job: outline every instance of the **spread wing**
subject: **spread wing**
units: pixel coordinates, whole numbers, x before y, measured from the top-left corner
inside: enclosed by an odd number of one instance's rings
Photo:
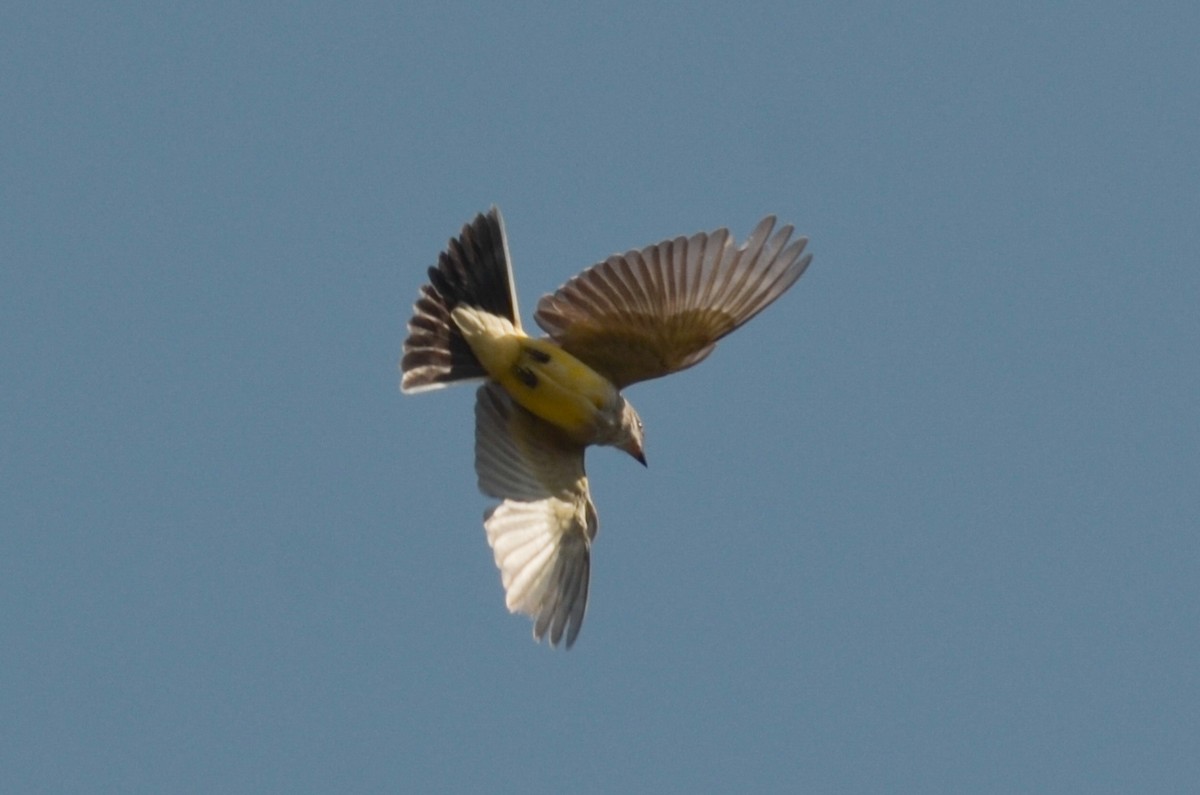
[[[481,491],[503,501],[486,513],[484,525],[505,588],[507,609],[533,617],[535,639],[547,636],[552,647],[564,639],[568,648],[575,642],[585,614],[590,572],[590,546],[599,527],[584,469],[584,447],[567,439],[559,430],[515,404],[501,386],[490,382],[478,389],[476,404],[476,468]]]
[[[770,215],[758,224],[745,244],[736,248],[728,229],[678,238],[612,257],[591,267],[539,301],[535,316],[537,324],[565,349],[622,388],[634,382],[655,378],[690,367],[707,357],[719,339],[737,329],[785,292],[803,274],[812,256],[802,254],[808,239],[801,237],[788,244],[793,228],[787,224],[773,233],[776,218]]]

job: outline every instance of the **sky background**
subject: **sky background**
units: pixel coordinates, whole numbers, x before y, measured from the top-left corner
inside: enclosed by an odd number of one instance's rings
[[[545,4],[188,5],[4,4],[0,23],[0,792],[1180,792],[1200,782],[1200,15],[1197,4],[778,4],[600,4],[576,11]],[[795,288],[691,371],[629,390],[647,425],[648,471],[611,449],[587,458],[600,520],[587,621],[569,653],[533,644],[528,619],[509,615],[483,531],[473,468],[472,388],[402,397],[396,365],[416,290],[449,237],[492,202],[504,209],[525,321],[538,297],[607,254],[725,225],[741,240],[769,212],[810,237],[814,263]]]

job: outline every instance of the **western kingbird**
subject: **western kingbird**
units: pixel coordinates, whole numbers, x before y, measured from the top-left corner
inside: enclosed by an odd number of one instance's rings
[[[401,388],[410,394],[464,381],[483,381],[476,398],[475,463],[480,491],[501,501],[485,513],[484,526],[505,588],[507,609],[533,617],[535,640],[548,636],[550,645],[575,643],[585,613],[590,573],[590,548],[599,526],[584,467],[584,448],[593,444],[615,446],[645,464],[642,420],[620,392],[625,386],[692,367],[710,354],[717,341],[752,318],[794,284],[810,263],[803,236],[788,244],[793,230],[788,224],[773,233],[775,217],[763,218],[743,245],[736,248],[728,229],[682,237],[612,256],[580,273],[539,301],[534,317],[548,338],[531,338],[521,328],[503,219],[497,207],[469,222],[440,256],[418,298],[403,349]]]

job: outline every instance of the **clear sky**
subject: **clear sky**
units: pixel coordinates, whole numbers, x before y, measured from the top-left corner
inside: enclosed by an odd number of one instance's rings
[[[1200,780],[1200,9],[1195,3],[778,4],[600,4],[572,11],[546,4],[195,5],[5,4],[0,28],[0,792],[1169,792]],[[808,234],[814,263],[795,288],[692,371],[629,390],[647,425],[648,471],[614,450],[592,450],[587,461],[600,518],[588,619],[569,653],[533,644],[528,619],[509,615],[483,531],[472,461],[472,388],[401,397],[396,364],[415,293],[446,239],[492,202],[504,209],[526,323],[538,296],[609,253],[726,225],[741,239],[768,212]]]

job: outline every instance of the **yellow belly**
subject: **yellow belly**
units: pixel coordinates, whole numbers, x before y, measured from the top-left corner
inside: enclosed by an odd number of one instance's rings
[[[614,412],[618,395],[614,385],[584,363],[550,341],[533,339],[504,319],[467,307],[454,309],[454,320],[485,369],[517,402],[532,413],[583,440],[591,436],[604,414]]]
[[[550,342],[526,338],[521,340],[519,357],[512,367],[497,379],[517,402],[533,413],[577,436],[586,436],[598,424],[601,413],[615,408],[617,392],[612,384],[581,361]]]

